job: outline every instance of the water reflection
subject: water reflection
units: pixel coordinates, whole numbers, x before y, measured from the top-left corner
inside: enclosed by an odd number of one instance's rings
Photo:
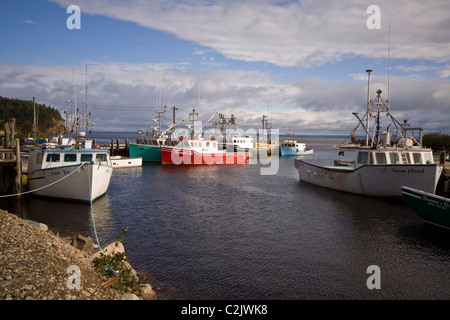
[[[93,236],[93,227],[91,211],[91,207],[89,203],[82,203],[30,196],[26,196],[14,210],[18,216],[24,219],[38,221],[48,225],[53,232],[58,232],[63,236],[72,236],[77,233],[89,236]],[[104,229],[111,225],[111,208],[109,196],[107,194],[93,202],[92,211],[96,226]]]

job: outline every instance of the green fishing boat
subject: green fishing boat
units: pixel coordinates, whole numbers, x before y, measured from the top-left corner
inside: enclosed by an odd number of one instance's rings
[[[405,186],[402,186],[402,201],[407,205],[425,222],[445,228],[450,229],[450,198],[441,196]]]

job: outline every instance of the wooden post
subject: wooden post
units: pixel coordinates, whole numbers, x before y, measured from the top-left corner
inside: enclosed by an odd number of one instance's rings
[[[120,142],[118,138],[116,140],[116,151],[115,155],[120,155]]]
[[[37,134],[36,136],[37,131],[36,118],[36,110],[35,101],[35,97],[33,97],[33,123],[32,127],[33,135],[33,141],[36,142]]]
[[[15,146],[16,164],[16,175],[14,183],[14,193],[19,195],[16,196],[21,198],[22,186],[22,176],[20,150],[20,140],[16,138],[15,142]]]
[[[114,140],[112,137],[110,147],[110,154],[111,156],[115,154],[113,153],[114,151]]]

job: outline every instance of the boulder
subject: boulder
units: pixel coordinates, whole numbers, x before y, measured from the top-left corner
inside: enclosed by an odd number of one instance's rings
[[[146,284],[141,286],[141,291],[142,299],[145,300],[157,300],[156,292],[153,290],[150,284]]]
[[[140,300],[138,296],[134,294],[126,293],[121,296],[121,300]]]
[[[91,238],[90,237],[86,237],[80,234],[76,234],[78,235],[75,235],[72,241],[71,245],[80,250],[85,251],[90,253],[91,252],[94,250],[94,244]]]
[[[25,221],[39,229],[43,231],[48,231],[48,226],[42,223],[37,222],[35,221],[29,220],[25,220]]]
[[[114,241],[114,242],[111,243],[101,248],[104,255],[112,255],[116,253],[124,253],[125,251],[125,249],[122,243]],[[99,251],[95,253],[92,257],[92,259],[101,257],[100,256],[100,249]]]

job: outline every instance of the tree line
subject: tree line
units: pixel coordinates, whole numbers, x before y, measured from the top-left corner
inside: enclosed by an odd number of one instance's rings
[[[422,139],[423,145],[428,147],[437,152],[437,151],[441,151],[446,150],[447,152],[450,151],[450,135],[446,134],[438,133],[427,133],[429,134],[424,134]]]
[[[34,111],[33,102],[25,100],[2,97],[0,95],[0,129],[3,129],[4,122],[11,118],[16,118],[16,132],[23,137],[32,136],[33,132]],[[44,136],[52,134],[56,134],[62,132],[64,128],[64,120],[58,110],[48,105],[48,107],[44,104],[35,103],[36,108],[37,130],[39,136]]]

